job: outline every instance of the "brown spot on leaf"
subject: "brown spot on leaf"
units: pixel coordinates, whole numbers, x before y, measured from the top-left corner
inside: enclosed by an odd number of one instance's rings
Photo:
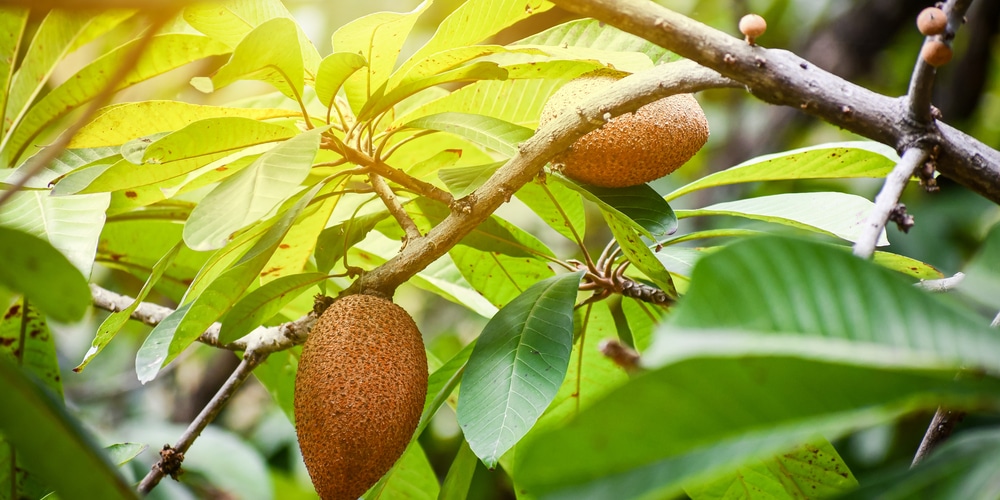
[[[134,199],[138,197],[137,193],[135,191],[129,190],[124,193],[126,197],[130,199]]]
[[[4,317],[4,319],[9,319],[19,314],[20,310],[20,304],[16,304],[12,306],[11,306],[7,312]]]

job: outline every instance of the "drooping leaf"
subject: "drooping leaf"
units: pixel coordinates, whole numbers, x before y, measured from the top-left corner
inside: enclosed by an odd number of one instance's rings
[[[467,345],[450,359],[430,374],[428,381],[428,389],[423,411],[414,436],[418,436],[426,429],[437,410],[450,398],[462,379],[469,359],[475,346],[475,340]]]
[[[300,189],[300,184],[307,176],[320,144],[320,135],[327,127],[322,127],[300,134],[278,145],[262,155],[249,166],[223,181],[207,195],[194,209],[185,225],[184,240],[192,249],[201,250],[220,248],[228,241],[234,232],[263,218],[288,197]]]
[[[847,142],[822,144],[789,151],[761,156],[704,177],[679,188],[664,197],[668,201],[697,190],[713,187],[738,183],[775,180],[832,178],[856,178],[861,177],[884,178],[900,159],[891,147],[878,143],[867,141]]]
[[[436,53],[415,64],[411,64],[405,74],[398,71],[394,73],[387,83],[386,87],[389,92],[395,89],[440,73],[444,73],[472,60],[493,54],[515,51],[522,52],[540,52],[536,50],[525,49],[519,50],[497,45],[472,45],[456,47]]]
[[[99,147],[84,149],[66,149],[56,158],[26,181],[24,187],[34,189],[48,189],[51,183],[60,177],[76,169],[91,165],[106,163],[113,163],[121,159],[118,148],[110,147]],[[10,184],[20,181],[35,169],[40,158],[44,153],[45,147],[36,154],[30,157],[18,167],[6,172],[6,178],[2,182]],[[4,177],[5,173],[0,173],[0,177]]]
[[[89,497],[112,499],[135,499],[136,495],[133,489],[119,474],[107,455],[77,420],[68,413],[60,400],[35,380],[29,377],[5,356],[0,356],[0,388],[4,394],[5,404],[0,405],[0,431],[17,449],[18,459],[65,499]],[[10,463],[5,463],[4,470],[11,470]],[[52,460],[55,455],[60,460]]]
[[[70,78],[47,94],[31,107],[21,122],[5,140],[1,148],[8,164],[22,155],[30,143],[48,126],[72,110],[95,97],[108,82],[123,58],[132,50],[138,40],[126,44],[93,61]],[[154,36],[136,65],[122,80],[113,84],[114,90],[120,90],[198,59],[227,52],[225,46],[206,37],[174,33]]]
[[[854,500],[902,500],[912,498],[993,498],[1000,495],[998,472],[1000,464],[1000,447],[1000,435],[995,427],[967,430],[948,439],[935,448],[931,455],[912,468],[902,465],[885,472],[875,474],[858,489],[842,497]]]
[[[48,13],[38,26],[9,85],[3,85],[4,97],[0,99],[5,119],[0,126],[0,136],[5,137],[10,131],[26,114],[31,104],[44,90],[56,66],[73,50],[112,28],[132,14],[124,11],[111,11],[95,14],[55,10]],[[13,48],[24,44],[22,37],[27,11],[17,15],[13,9],[4,12],[3,18],[11,24],[10,31],[3,30],[10,38],[9,46]],[[11,52],[11,69],[18,56],[16,52]]]
[[[4,264],[0,268],[0,284],[12,292],[24,294],[33,304],[57,321],[64,322],[72,322],[80,320],[90,305],[90,293],[86,278],[57,250],[44,240],[21,231],[0,226],[0,259]]]
[[[321,61],[316,79],[316,89],[317,97],[324,106],[330,108],[337,92],[347,79],[358,70],[366,66],[367,62],[363,57],[355,53],[345,52],[338,52],[329,55]]]
[[[458,113],[440,113],[419,118],[404,125],[408,127],[442,131],[452,133],[468,139],[474,143],[510,157],[516,155],[518,144],[533,136],[534,130],[494,118],[482,115]]]
[[[4,111],[3,117],[10,116],[6,111],[15,70],[15,64],[20,47],[23,42],[23,36],[29,16],[29,10],[25,8],[14,7],[0,10],[0,50],[0,111]],[[0,120],[0,138],[4,135],[9,125],[6,120]]]
[[[463,440],[455,457],[441,486],[439,500],[464,500],[468,498],[470,488],[477,463],[477,457],[472,451],[467,442]]]
[[[659,46],[637,36],[622,31],[595,19],[580,19],[561,24],[518,41],[514,45],[544,45],[558,47],[569,47],[592,48],[616,52],[633,52],[645,54],[655,64],[660,64],[677,60],[678,56]]]
[[[148,295],[178,254],[183,245],[179,240],[153,267],[148,278],[132,303],[123,310],[112,312],[102,323],[98,328],[91,346],[80,363],[73,371],[78,372],[82,371],[96,355],[101,352],[127,322],[132,314],[140,304]]]
[[[440,169],[438,172],[438,176],[455,198],[462,198],[470,194],[484,184],[505,162],[494,162],[488,164]]]
[[[193,4],[185,7],[183,14],[184,20],[193,27],[208,36],[223,43],[231,48],[235,48],[244,37],[254,28],[271,19],[280,18],[292,19],[292,15],[279,0],[261,0],[259,1],[235,1],[218,4]]]
[[[407,98],[423,90],[443,84],[484,80],[502,80],[508,78],[508,72],[495,63],[489,62],[476,62],[471,64],[453,69],[445,72],[409,82],[390,91],[386,91],[386,87],[381,87],[372,92],[372,96],[358,112],[358,118],[364,120],[371,119]]]
[[[855,430],[895,419],[906,413],[943,404],[957,408],[996,406],[1000,382],[995,378],[954,380],[955,366],[918,370],[790,357],[744,354],[741,358],[719,357],[691,358],[659,368],[634,379],[583,412],[570,424],[529,441],[519,452],[514,474],[525,493],[556,499],[632,498],[647,495],[670,497],[681,493],[681,488],[708,483],[749,463],[790,451],[820,435],[832,440]]]
[[[359,18],[339,28],[332,36],[333,51],[338,52],[345,52],[358,54],[368,62],[367,70],[354,73],[344,82],[344,92],[352,110],[356,115],[375,90],[381,87],[388,79],[395,64],[404,42],[420,15],[431,5],[431,1],[424,1],[409,13],[380,12]]]
[[[119,145],[135,138],[148,136],[159,133],[180,130],[198,121],[213,118],[236,117],[258,120],[300,116],[300,112],[274,108],[243,108],[192,104],[180,101],[151,100],[116,104],[104,108],[74,136],[68,147],[73,148],[93,148],[103,146]],[[210,142],[195,134],[191,139],[202,139],[198,142]],[[219,126],[218,129],[227,130],[227,126]],[[227,123],[230,127],[236,123]]]
[[[699,209],[677,211],[678,218],[714,215],[727,215],[780,224],[838,237],[853,243],[860,234],[868,213],[873,206],[872,202],[857,195],[835,192],[816,192],[814,193],[788,193],[719,203]],[[883,246],[889,244],[883,229],[877,244]]]
[[[413,440],[402,455],[382,480],[361,498],[375,500],[381,498],[404,498],[416,500],[437,500],[440,488],[437,478],[419,442]]]
[[[210,79],[201,77],[194,78],[191,83],[201,91],[210,92],[224,87],[238,80],[259,80],[267,82],[291,99],[303,103],[305,69],[303,55],[298,43],[298,28],[293,20],[279,17],[263,22],[244,37],[235,48],[229,61],[215,72]]]
[[[400,66],[399,73],[406,74],[412,67],[420,64],[428,57],[453,48],[468,46],[481,42],[505,28],[519,21],[552,8],[553,4],[544,0],[530,0],[526,2],[517,0],[469,0],[450,13],[439,25],[433,36],[405,62]]]
[[[280,311],[287,303],[328,277],[325,273],[305,273],[282,277],[270,282],[251,292],[237,302],[226,316],[219,334],[219,341],[224,344],[234,341],[244,336]]]
[[[538,282],[501,309],[490,321],[480,335],[467,365],[459,398],[457,413],[459,423],[472,450],[489,467],[495,467],[501,456],[521,439],[531,428],[556,395],[566,373],[573,341],[573,308],[582,271],[551,278]]]
[[[563,185],[580,193],[589,200],[597,204],[605,213],[613,215],[617,219],[632,226],[644,236],[653,240],[658,240],[677,231],[677,217],[671,207],[656,191],[646,184],[622,188],[606,188],[578,183],[561,175],[551,175],[550,178]]]
[[[602,211],[604,218],[616,241],[624,254],[634,267],[646,275],[656,286],[670,297],[677,297],[677,292],[669,273],[662,263],[642,239],[640,235],[634,228],[608,212]]]
[[[743,466],[734,473],[707,484],[685,488],[685,492],[694,500],[705,500],[767,496],[778,499],[821,498],[833,497],[856,488],[859,483],[831,443],[824,440],[818,443],[804,445],[786,453]]]
[[[0,225],[10,228],[20,230],[46,240],[57,249],[86,277],[90,276],[101,230],[105,221],[105,211],[108,206],[109,198],[107,194],[98,194],[68,197],[54,197],[43,191],[22,191],[13,195],[4,205],[0,206]]]
[[[530,208],[548,225],[571,241],[581,241],[586,232],[586,214],[581,195],[559,183],[549,183],[543,180],[537,180],[526,184],[514,195],[520,201]]]
[[[171,361],[213,323],[229,310],[257,276],[261,269],[273,253],[293,222],[321,187],[322,182],[306,192],[283,214],[275,217],[273,222],[260,225],[268,227],[265,234],[232,266],[212,280],[196,295],[179,307],[153,329],[136,355],[136,371],[140,382],[145,383],[155,378],[161,368]]]

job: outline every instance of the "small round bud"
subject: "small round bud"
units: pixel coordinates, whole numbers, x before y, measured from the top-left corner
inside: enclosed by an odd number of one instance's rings
[[[947,18],[945,14],[940,8],[934,7],[927,7],[920,12],[917,19],[917,25],[919,30],[923,35],[928,36],[938,35],[944,33],[947,25]]]
[[[756,14],[748,14],[743,16],[739,22],[739,28],[741,33],[745,35],[747,43],[753,45],[756,38],[764,34],[766,30],[767,26],[766,22],[763,17]]]
[[[937,67],[941,66],[949,62],[952,57],[952,49],[946,44],[938,40],[930,40],[925,43],[921,51],[921,56],[924,61],[932,66]]]

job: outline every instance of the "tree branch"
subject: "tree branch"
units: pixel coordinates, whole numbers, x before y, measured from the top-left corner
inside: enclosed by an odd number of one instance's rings
[[[1000,152],[943,123],[918,124],[909,119],[904,99],[884,96],[830,74],[791,52],[748,45],[742,40],[645,0],[552,0],[559,6],[574,13],[595,18],[646,39],[744,84],[753,95],[769,103],[797,107],[830,123],[904,151],[915,145],[929,140],[942,146],[937,165],[940,172],[992,201],[1000,203]]]
[[[876,244],[889,218],[890,213],[897,205],[902,192],[917,168],[923,164],[929,153],[925,149],[918,147],[906,149],[900,161],[887,176],[881,189],[875,199],[875,203],[868,215],[862,228],[862,232],[855,242],[853,249],[854,255],[867,259],[873,255]]]
[[[367,273],[343,293],[357,293],[363,290],[391,296],[397,287],[445,253],[491,214],[523,185],[535,177],[549,160],[559,152],[569,147],[576,139],[597,128],[612,117],[635,110],[646,104],[670,95],[695,92],[709,88],[738,87],[737,83],[722,77],[715,71],[687,61],[679,61],[634,74],[615,83],[606,91],[592,97],[581,103],[574,113],[566,113],[536,131],[535,135],[519,145],[518,153],[469,196],[455,201],[452,213],[422,238],[411,242],[389,261]]]
[[[404,243],[418,239],[422,236],[419,229],[411,217],[408,215],[396,196],[382,177],[377,174],[372,173],[368,176],[371,185],[390,213],[404,231],[406,239]]]

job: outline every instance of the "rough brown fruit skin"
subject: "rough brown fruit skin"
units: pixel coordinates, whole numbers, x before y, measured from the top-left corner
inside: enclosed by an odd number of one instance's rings
[[[336,301],[324,312],[311,332],[303,348],[295,384],[294,403],[297,436],[304,460],[316,490],[323,499],[355,500],[363,494],[388,471],[405,449],[419,421],[427,390],[427,361],[420,332],[407,312],[390,301],[375,296],[358,294],[344,297]]]
[[[612,118],[600,128],[581,137],[571,147],[554,158],[552,163],[568,177],[582,182],[603,187],[624,187],[642,184],[670,174],[691,158],[706,143],[709,133],[708,124],[702,108],[691,94],[679,94],[650,103],[631,113]],[[539,126],[544,125],[566,111],[571,111],[591,94],[604,89],[619,78],[599,71],[568,82],[548,100],[542,111]]]

